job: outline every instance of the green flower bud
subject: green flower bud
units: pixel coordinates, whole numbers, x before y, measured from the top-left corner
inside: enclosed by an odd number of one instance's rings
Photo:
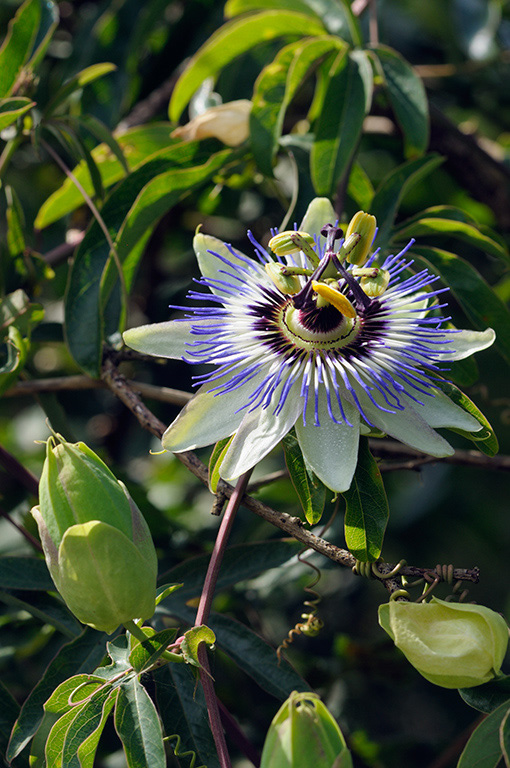
[[[491,680],[499,674],[508,644],[508,628],[505,621],[500,615],[486,607],[477,605],[447,602],[433,597],[430,602],[421,603],[392,601],[379,607],[379,623],[414,667],[430,682],[448,688],[461,688],[477,686]]]
[[[375,234],[377,225],[375,217],[362,211],[358,211],[349,223],[345,236],[344,244],[348,242],[349,238],[354,234],[360,235],[360,239],[354,246],[347,255],[347,259],[349,263],[361,266],[366,262],[370,251]]]
[[[314,237],[305,232],[291,230],[281,232],[270,239],[268,246],[277,256],[283,256],[297,253],[301,250],[307,251],[309,247],[314,245]]]
[[[352,760],[344,738],[337,723],[316,694],[311,692],[298,693],[294,690],[274,717],[267,734],[263,749],[260,768],[352,768]]]
[[[384,293],[389,285],[390,275],[389,271],[379,268],[374,268],[374,275],[362,276],[360,280],[360,284],[366,295],[372,298],[378,297]]]
[[[302,286],[298,276],[294,275],[285,275],[284,273],[285,267],[275,262],[269,262],[264,265],[268,275],[277,288],[285,295],[291,295],[296,294],[301,290]]]
[[[102,631],[111,632],[120,624],[137,618],[146,619],[154,614],[157,567],[157,558],[148,526],[122,483],[118,481],[101,459],[83,443],[70,444],[58,436],[47,441],[47,454],[40,482],[40,505],[31,511],[38,525],[46,561],[55,585],[70,609],[80,621]]]

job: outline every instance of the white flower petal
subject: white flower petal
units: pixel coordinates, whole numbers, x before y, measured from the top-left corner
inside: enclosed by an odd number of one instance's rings
[[[451,347],[451,352],[438,353],[437,357],[445,361],[452,361],[465,359],[471,355],[492,345],[495,339],[496,335],[492,328],[488,328],[483,332],[467,330],[459,331],[448,335],[448,344],[444,346]]]
[[[318,413],[320,426],[314,426],[313,418],[307,418],[306,427],[299,418],[295,426],[297,438],[304,456],[310,467],[326,486],[335,491],[342,492],[347,490],[350,486],[357,462],[359,438],[359,427],[360,417],[358,409],[344,397],[342,402],[346,416],[352,425],[342,424],[336,424],[329,416],[325,391],[322,387],[319,391]]]
[[[195,235],[193,242],[193,246],[201,273],[205,278],[225,280],[229,277],[219,273],[220,269],[228,271],[228,265],[212,253],[210,251],[217,253],[236,266],[251,269],[265,276],[265,272],[259,264],[252,259],[248,260],[242,253],[233,249],[234,253],[229,250],[225,243],[215,237],[203,234],[200,232]],[[212,288],[213,292],[220,294],[223,293],[219,286]]]
[[[170,321],[145,325],[130,329],[124,332],[123,338],[126,345],[142,353],[166,358],[181,359],[185,353],[185,344],[193,340],[191,333],[191,325],[207,325],[206,321]]]
[[[227,480],[234,480],[254,466],[268,454],[293,427],[303,407],[302,400],[298,395],[298,389],[291,391],[278,415],[274,414],[274,404],[278,402],[281,385],[268,408],[259,408],[252,412],[246,414],[240,425],[220,467],[220,475]]]
[[[265,374],[260,374],[251,380],[249,384],[222,394],[208,391],[229,380],[230,376],[224,377],[204,385],[183,409],[163,435],[162,444],[165,449],[177,453],[213,444],[219,440],[234,433],[243,419],[245,411],[236,412],[240,408],[245,405],[252,389],[261,383]]]
[[[380,430],[400,441],[420,451],[434,456],[441,457],[452,455],[455,451],[446,440],[433,430],[425,420],[410,406],[406,406],[404,410],[395,410],[394,414],[383,411],[376,407],[360,387],[356,384],[355,389],[361,405],[368,419]]]
[[[423,405],[419,405],[403,394],[401,397],[402,401],[408,406],[412,407],[431,427],[436,428],[444,427],[465,430],[471,432],[479,431],[483,427],[476,419],[450,400],[449,397],[439,390],[435,390],[433,397],[425,395],[419,395],[418,399],[422,401]]]
[[[338,216],[335,211],[329,199],[323,197],[319,197],[313,199],[309,205],[298,230],[314,235],[320,236],[320,230],[328,223],[334,223],[338,220]]]

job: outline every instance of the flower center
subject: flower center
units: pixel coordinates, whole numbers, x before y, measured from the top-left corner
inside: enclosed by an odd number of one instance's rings
[[[333,307],[329,307],[321,309],[297,309],[290,301],[281,308],[277,321],[282,333],[293,345],[305,350],[324,349],[338,349],[346,346],[354,341],[360,333],[362,323],[359,316],[355,318],[347,318]]]

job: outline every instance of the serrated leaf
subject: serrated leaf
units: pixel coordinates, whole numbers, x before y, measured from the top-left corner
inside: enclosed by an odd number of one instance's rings
[[[330,197],[334,195],[339,182],[349,166],[362,132],[363,123],[372,94],[372,88],[367,75],[368,71],[365,60],[356,55],[343,52],[336,56],[333,62],[325,62],[321,67],[329,67],[329,76],[322,106],[316,122],[315,137],[310,159],[312,180],[317,194]]]
[[[317,524],[321,519],[326,501],[327,489],[306,463],[297,439],[293,434],[289,433],[283,440],[285,459],[292,483],[300,500],[307,522],[313,525]]]
[[[119,689],[114,718],[115,726],[118,735],[122,742],[127,762],[129,768],[165,768],[166,762],[162,733],[158,715],[151,699],[137,679],[133,679],[123,682]]]
[[[274,60],[263,69],[255,84],[252,100],[253,105],[250,115],[250,132],[252,148],[255,160],[260,170],[269,177],[273,175],[272,166],[282,131],[284,116],[298,89],[313,67],[332,51],[346,48],[346,44],[337,38],[326,36],[296,42],[284,47],[277,55]]]
[[[177,630],[176,628],[169,628],[156,633],[151,627],[143,627],[142,630],[148,635],[146,641],[142,642],[136,640],[129,655],[129,662],[138,673],[142,672],[152,666],[162,654],[170,643],[175,637]]]
[[[488,420],[476,405],[459,389],[453,384],[447,381],[441,380],[437,380],[435,383],[455,404],[471,415],[482,425],[482,429],[478,432],[473,433],[462,430],[455,430],[474,442],[477,448],[488,456],[492,456],[496,455],[499,449],[498,440],[492,427]]]
[[[350,490],[342,494],[346,503],[346,508],[344,525],[346,544],[351,553],[359,560],[365,562],[376,561],[380,556],[389,513],[388,503],[381,474],[376,462],[370,452],[367,438],[360,438],[358,462]]]
[[[391,172],[383,179],[375,193],[372,203],[370,213],[376,217],[378,226],[378,233],[373,247],[385,248],[390,237],[390,232],[401,200],[406,191],[429,174],[443,162],[443,158],[437,155],[430,154],[424,157],[409,161],[399,166]]]
[[[0,131],[2,131],[14,122],[33,107],[37,103],[26,97],[19,97],[17,98],[11,98],[0,100]]]
[[[438,248],[413,246],[412,253],[435,274],[439,274],[459,303],[466,315],[478,329],[484,330],[488,327],[492,327],[496,333],[496,339],[494,345],[507,362],[510,362],[510,312],[474,267],[456,255]]]
[[[198,648],[200,643],[204,642],[210,646],[214,645],[216,639],[214,633],[210,627],[204,625],[196,626],[184,633],[184,639],[179,647],[186,662],[187,663],[200,668],[200,663],[198,659]]]
[[[32,557],[26,557],[6,556],[0,558],[0,588],[5,589],[31,590],[44,591],[56,590],[47,567],[45,560]]]
[[[210,457],[208,469],[209,488],[212,493],[216,493],[218,484],[220,480],[220,471],[221,463],[235,435],[233,435],[217,442]]]
[[[459,693],[462,698],[468,705],[481,712],[488,714],[492,712],[504,703],[510,701],[510,676],[505,676],[501,678],[496,679],[482,685],[476,686],[471,688],[459,689]]]
[[[326,30],[320,23],[306,15],[289,11],[266,11],[228,22],[215,32],[193,57],[177,82],[170,101],[169,110],[170,120],[176,122],[192,97],[207,77],[214,77],[229,63],[239,56],[260,43],[291,35],[311,36],[324,34]]]
[[[43,705],[57,686],[72,675],[82,672],[92,672],[104,656],[106,634],[87,628],[79,637],[63,646],[51,662],[41,678],[24,703],[19,717],[14,727],[6,757],[12,761],[23,749],[34,734],[41,723],[44,712]]]
[[[508,714],[510,710],[510,702],[506,701],[484,720],[471,735],[460,757],[457,768],[496,768],[500,762],[502,755],[500,743],[499,731],[502,721]]]
[[[409,158],[423,154],[427,149],[429,138],[429,120],[427,96],[421,78],[416,75],[411,66],[398,52],[386,46],[378,45],[374,47],[374,52],[381,67],[390,103],[404,136],[405,156]]]
[[[47,118],[50,115],[73,93],[100,78],[113,71],[117,68],[115,64],[106,62],[91,65],[77,73],[61,86],[57,92],[46,106],[44,113]]]
[[[9,24],[7,34],[0,49],[0,98],[7,96],[11,93],[23,66],[27,61],[35,43],[41,17],[41,6],[39,0],[26,0],[18,9],[14,17]]]

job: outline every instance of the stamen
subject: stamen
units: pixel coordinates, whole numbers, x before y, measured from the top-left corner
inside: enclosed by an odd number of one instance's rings
[[[338,310],[344,316],[352,319],[356,318],[357,314],[355,308],[346,296],[336,289],[329,285],[315,281],[312,281],[312,287],[315,292]]]

